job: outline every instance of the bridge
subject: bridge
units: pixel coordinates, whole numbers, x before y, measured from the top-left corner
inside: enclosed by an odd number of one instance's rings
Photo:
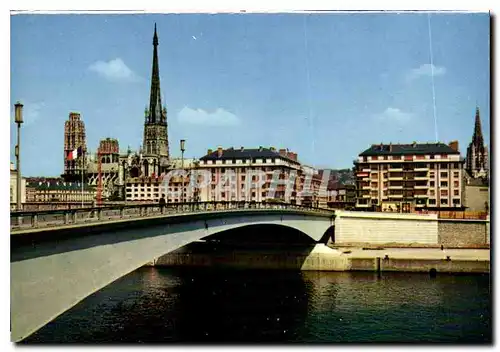
[[[235,202],[204,202],[198,203],[169,204],[163,209],[156,204],[123,205],[93,208],[28,212],[11,212],[11,339],[15,342],[21,341],[52,320],[88,296],[119,278],[163,255],[194,241],[229,230],[256,225],[276,225],[295,229],[317,241],[325,240],[325,235],[334,223],[334,213],[330,210],[287,204]]]

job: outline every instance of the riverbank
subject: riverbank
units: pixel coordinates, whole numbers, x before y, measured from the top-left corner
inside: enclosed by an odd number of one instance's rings
[[[211,243],[199,241],[189,245],[152,261],[149,265],[164,267],[186,266],[199,267],[226,267],[256,269],[285,269],[327,271],[422,272],[466,273],[490,273],[490,249],[455,249],[425,248],[384,248],[372,249],[347,247],[331,248],[323,244],[318,244],[310,246],[270,247],[249,248],[226,246],[219,243]]]

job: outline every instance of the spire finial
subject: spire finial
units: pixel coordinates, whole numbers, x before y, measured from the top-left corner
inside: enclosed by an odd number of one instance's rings
[[[155,22],[154,30],[153,45],[157,46],[158,44],[158,39],[156,27],[156,23]]]

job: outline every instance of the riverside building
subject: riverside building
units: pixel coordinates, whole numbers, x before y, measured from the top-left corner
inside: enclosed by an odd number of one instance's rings
[[[458,149],[458,142],[454,141],[448,145],[441,143],[384,144],[374,145],[360,154],[355,162],[357,195],[356,208],[360,210],[374,210],[408,212],[414,209],[440,209],[453,210],[463,209],[462,193],[463,185],[463,160]]]

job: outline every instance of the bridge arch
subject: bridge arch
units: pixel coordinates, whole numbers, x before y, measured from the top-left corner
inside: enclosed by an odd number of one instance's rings
[[[257,224],[281,226],[294,229],[310,237],[312,241],[319,241],[334,221],[331,215],[307,213],[300,211],[228,211],[209,214],[193,214],[174,217],[162,217],[110,224],[108,228],[102,228],[99,233],[78,236],[75,229],[69,229],[67,234],[46,233],[42,236],[45,240],[39,243],[31,242],[11,249],[11,311],[12,341],[20,341],[88,296],[119,278],[133,271],[154,259],[194,241],[230,230]],[[52,235],[55,239],[49,240]]]

